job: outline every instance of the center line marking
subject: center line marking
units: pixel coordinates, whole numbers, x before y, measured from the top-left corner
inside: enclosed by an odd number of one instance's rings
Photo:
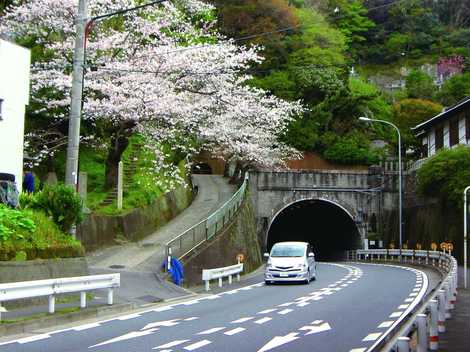
[[[260,325],[265,323],[273,319],[269,317],[265,317],[265,318],[260,319],[254,322],[254,323],[259,324],[260,324]]]
[[[223,334],[230,336],[241,332],[247,329],[239,327],[234,329],[224,332],[226,333]]]
[[[255,317],[245,317],[243,318],[242,318],[235,320],[231,322],[232,324],[243,323],[247,321],[251,320]]]
[[[373,341],[377,340],[378,337],[382,335],[382,333],[372,333],[368,335],[361,341]]]
[[[271,309],[267,309],[259,312],[256,314],[267,314],[273,312],[277,310],[278,309],[275,308]]]
[[[207,345],[212,343],[211,341],[207,340],[203,340],[196,343],[190,345],[186,347],[183,348],[188,351],[192,351],[199,348]]]
[[[385,321],[379,325],[378,328],[388,328],[395,322],[393,321]]]
[[[217,328],[213,328],[197,333],[197,335],[206,335],[211,334],[215,332],[221,331],[222,330],[226,328],[224,327],[215,327]]]

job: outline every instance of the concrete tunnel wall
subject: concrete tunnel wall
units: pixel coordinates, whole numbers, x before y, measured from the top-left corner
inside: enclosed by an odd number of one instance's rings
[[[301,241],[308,242],[313,246],[317,260],[326,261],[344,260],[346,250],[357,248],[361,246],[360,234],[352,216],[346,209],[335,203],[330,201],[319,199],[309,199],[291,203],[275,215],[267,230],[266,243],[266,247],[268,252],[276,242],[287,241]]]

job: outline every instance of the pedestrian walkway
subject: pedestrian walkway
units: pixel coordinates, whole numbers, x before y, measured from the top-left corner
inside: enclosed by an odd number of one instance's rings
[[[459,267],[458,273],[459,275],[459,285],[456,305],[454,310],[451,311],[452,317],[445,322],[446,332],[439,335],[439,351],[446,352],[470,352],[470,343],[467,335],[470,331],[470,288],[464,289],[463,272],[463,267]],[[470,270],[467,277],[470,278]]]
[[[150,303],[164,299],[187,295],[187,291],[162,279],[159,275],[161,265],[165,258],[165,244],[170,240],[176,237],[192,226],[206,218],[227,201],[228,201],[236,190],[235,186],[228,184],[228,180],[219,175],[193,175],[193,183],[198,189],[198,193],[191,205],[178,216],[154,233],[139,242],[113,246],[104,250],[93,253],[88,257],[88,261],[91,274],[98,274],[116,272],[121,273],[121,287],[117,292],[118,300],[140,304]]]

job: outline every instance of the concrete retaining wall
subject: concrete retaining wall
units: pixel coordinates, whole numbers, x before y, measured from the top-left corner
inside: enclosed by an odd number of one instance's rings
[[[258,268],[262,263],[262,256],[257,237],[255,216],[250,200],[245,200],[235,217],[234,221],[225,228],[222,233],[218,235],[184,263],[185,277],[185,286],[202,285],[202,270],[211,268],[222,267],[232,265],[237,263],[236,258],[237,254],[243,254],[245,258],[244,263],[244,273],[250,272]]]
[[[138,240],[154,232],[188,207],[192,200],[192,191],[188,188],[180,187],[159,198],[152,204],[144,208],[136,209],[126,214],[114,216],[109,216],[92,214],[81,224],[77,230],[77,238],[80,240],[87,250],[92,250],[100,247],[106,245],[114,244],[117,238],[122,237],[127,240],[132,241]]]

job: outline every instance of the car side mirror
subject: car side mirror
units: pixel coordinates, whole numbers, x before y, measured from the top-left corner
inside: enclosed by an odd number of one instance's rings
[[[264,253],[263,257],[264,255],[264,258],[269,258],[269,253]]]
[[[315,256],[313,252],[309,252],[311,253],[308,253],[308,257],[315,257]]]

